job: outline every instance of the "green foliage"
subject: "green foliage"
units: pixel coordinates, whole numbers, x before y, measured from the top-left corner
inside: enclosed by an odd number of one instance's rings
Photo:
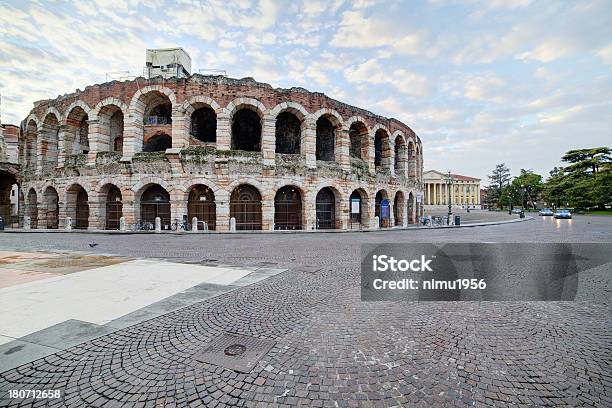
[[[546,200],[558,206],[583,207],[587,208],[596,207],[603,209],[607,205],[612,204],[612,166],[611,149],[607,147],[596,147],[598,148],[570,150],[561,159],[570,164],[566,167],[553,169],[543,189],[543,194]]]
[[[509,168],[503,163],[496,166],[491,175],[488,176],[490,180],[490,184],[487,188],[487,195],[485,199],[487,203],[491,206],[497,205],[501,208],[503,204],[503,190],[509,183],[511,177]]]

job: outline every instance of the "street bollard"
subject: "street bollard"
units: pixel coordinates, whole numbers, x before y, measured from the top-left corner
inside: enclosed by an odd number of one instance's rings
[[[125,219],[126,218],[122,216],[119,221],[120,227],[120,231],[126,231],[127,229],[127,225]]]
[[[230,232],[236,232],[236,219],[233,217],[230,218],[229,228]]]
[[[0,217],[0,230],[4,230],[5,228],[5,222],[3,217]]]
[[[195,233],[197,233],[199,228],[198,223],[198,219],[197,217],[193,217],[192,220],[191,231]]]
[[[31,228],[31,218],[28,216],[24,216],[23,225],[23,229],[26,230],[32,229]]]
[[[72,218],[70,217],[66,217],[66,221],[65,228],[67,230],[72,230]]]
[[[379,216],[375,216],[374,220],[374,225],[373,229],[378,229],[380,225],[380,220]]]
[[[208,232],[209,231],[208,224],[207,222],[203,222],[203,228],[204,232]]]
[[[157,233],[161,233],[161,221],[160,217],[156,217],[155,220],[155,232]]]

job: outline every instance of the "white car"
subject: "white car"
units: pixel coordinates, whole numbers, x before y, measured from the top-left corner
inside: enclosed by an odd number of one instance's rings
[[[539,210],[539,215],[542,216],[552,216],[554,215],[553,211],[549,208],[543,208]]]
[[[569,209],[557,209],[555,213],[554,214],[554,218],[559,219],[572,219],[572,215]]]

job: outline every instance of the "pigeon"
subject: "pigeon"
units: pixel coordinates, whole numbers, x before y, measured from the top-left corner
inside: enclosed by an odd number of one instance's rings
[[[96,247],[98,244],[97,242],[93,242],[93,241],[88,244],[88,245],[92,248]]]

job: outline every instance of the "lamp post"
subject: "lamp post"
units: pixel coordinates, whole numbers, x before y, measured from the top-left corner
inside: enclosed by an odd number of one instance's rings
[[[449,186],[448,195],[448,214],[447,225],[451,225],[450,224],[452,213],[452,201],[453,181],[452,175],[450,171],[450,169],[447,174],[446,180],[445,180]]]

